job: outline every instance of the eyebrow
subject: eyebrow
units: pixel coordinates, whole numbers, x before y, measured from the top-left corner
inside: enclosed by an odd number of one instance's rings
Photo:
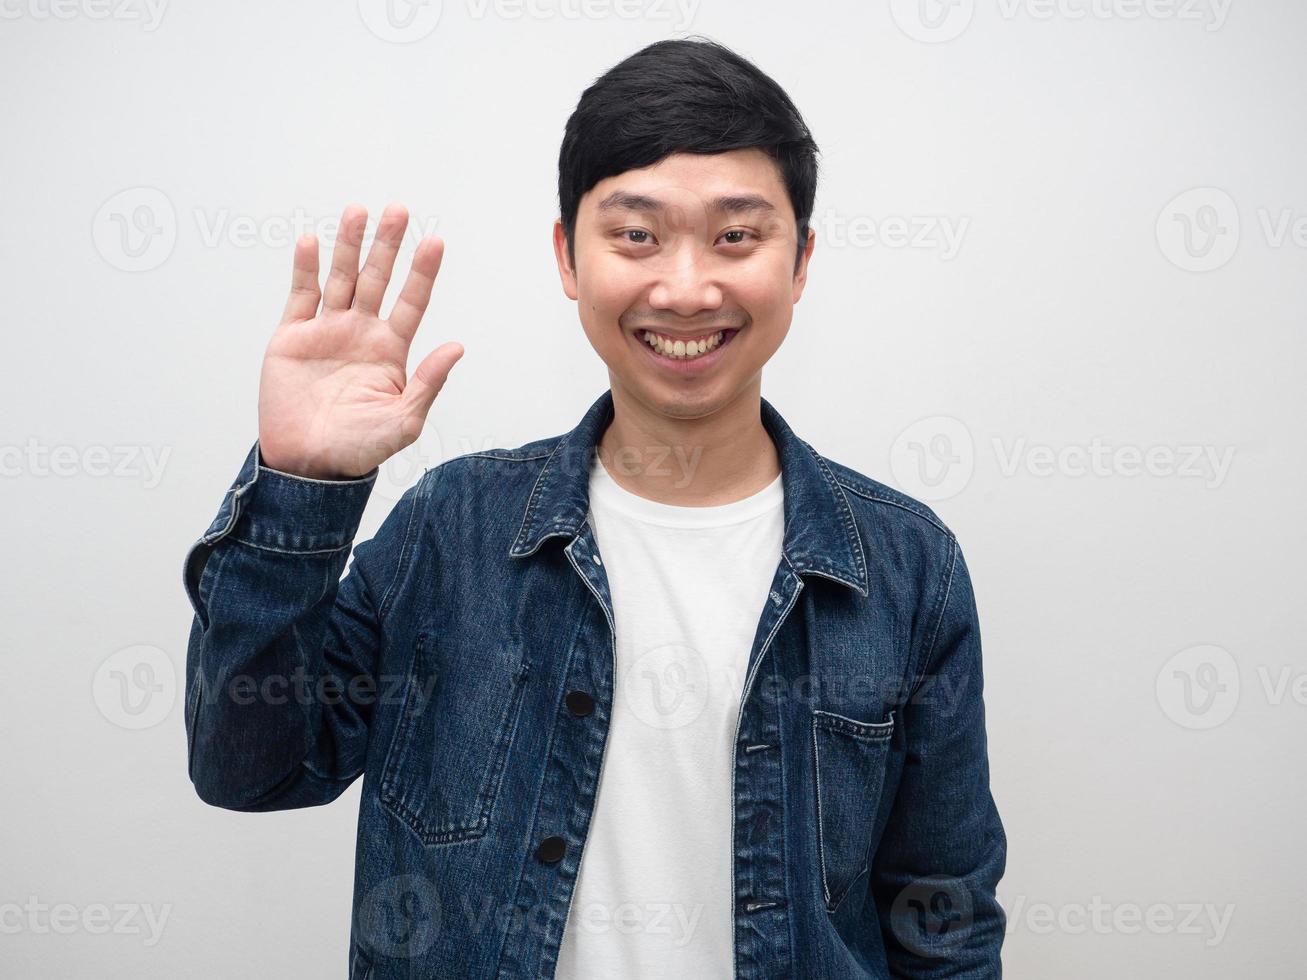
[[[756,194],[721,195],[708,201],[707,206],[710,213],[768,213],[775,212],[775,206],[763,196]],[[659,212],[665,210],[665,204],[658,199],[644,194],[626,192],[618,190],[611,193],[599,202],[597,206],[600,212],[620,211]]]

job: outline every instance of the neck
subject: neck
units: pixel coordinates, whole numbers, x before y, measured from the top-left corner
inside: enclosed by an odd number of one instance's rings
[[[761,421],[760,378],[731,401],[706,416],[682,419],[657,411],[617,385],[612,386],[614,416],[598,442],[597,452],[612,480],[625,489],[656,502],[682,506],[714,506],[742,499],[767,487],[782,471],[774,442]]]

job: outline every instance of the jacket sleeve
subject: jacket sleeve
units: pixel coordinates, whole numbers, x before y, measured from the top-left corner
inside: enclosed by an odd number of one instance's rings
[[[922,664],[902,711],[905,758],[897,795],[868,876],[893,977],[981,980],[1001,977],[1000,951],[1006,928],[1006,915],[996,899],[996,887],[1005,870],[1006,837],[989,785],[979,622],[968,570],[956,541],[951,534],[937,595],[941,607],[925,637]]]
[[[373,674],[382,642],[382,620],[417,505],[418,487],[411,488],[393,509],[374,538],[357,546],[348,574],[340,579],[378,470],[358,479],[335,481],[298,477],[263,466],[256,440],[209,529],[190,548],[184,564],[184,584],[194,612],[187,652],[185,705],[189,776],[200,798],[211,805],[248,812],[324,805],[339,796],[364,769],[369,724],[376,699],[384,694]]]

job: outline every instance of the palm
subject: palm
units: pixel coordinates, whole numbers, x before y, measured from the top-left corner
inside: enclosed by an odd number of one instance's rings
[[[384,212],[366,265],[360,274],[357,263],[367,214],[360,208],[346,208],[326,285],[318,292],[317,242],[308,237],[297,243],[292,291],[281,322],[267,348],[260,382],[259,423],[261,455],[266,466],[310,477],[335,478],[363,476],[419,437],[432,402],[463,350],[456,342],[442,345],[426,357],[406,382],[406,367],[410,346],[427,304],[444,249],[438,238],[422,240],[390,318],[381,319],[379,309],[408,218],[402,207],[392,206]]]

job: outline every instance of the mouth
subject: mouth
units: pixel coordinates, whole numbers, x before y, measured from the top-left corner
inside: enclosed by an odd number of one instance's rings
[[[740,328],[731,328],[723,330],[704,333],[691,338],[675,337],[644,329],[635,331],[634,335],[639,344],[656,363],[669,370],[686,373],[705,370],[718,362]]]

